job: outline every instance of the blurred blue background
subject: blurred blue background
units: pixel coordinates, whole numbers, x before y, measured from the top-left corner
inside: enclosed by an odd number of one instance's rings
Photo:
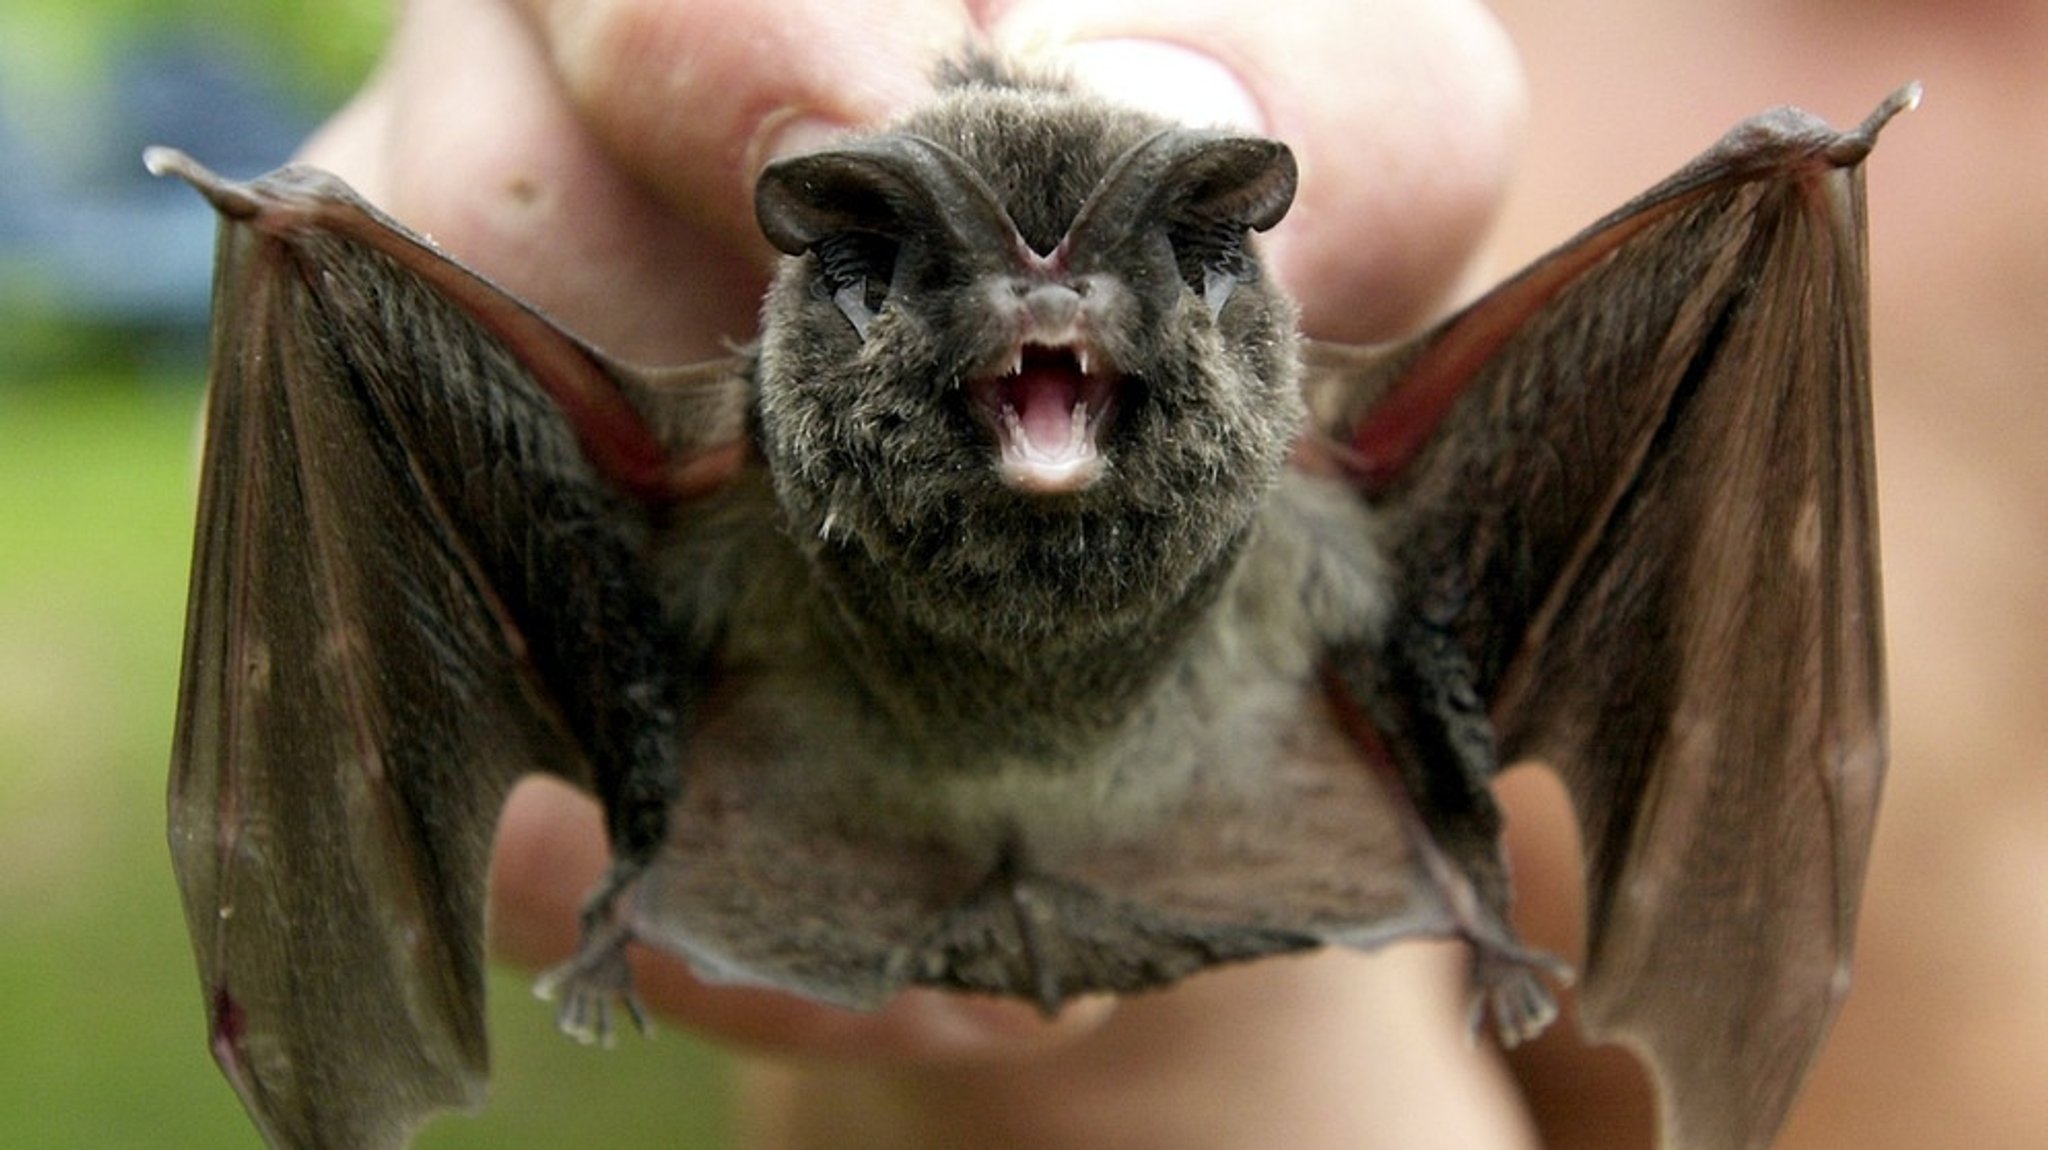
[[[201,1001],[164,844],[162,806],[188,561],[213,227],[211,213],[187,187],[149,178],[139,159],[145,144],[172,143],[229,175],[250,176],[279,163],[372,66],[388,15],[382,0],[280,5],[269,0],[0,0],[0,1003],[0,1147],[233,1147],[259,1144],[206,1053]],[[725,1066],[712,1052],[673,1030],[605,1052],[579,1048],[553,1033],[549,1009],[527,995],[525,975],[501,971],[493,980],[494,1102],[481,1119],[445,1118],[429,1129],[421,1146],[726,1145]]]

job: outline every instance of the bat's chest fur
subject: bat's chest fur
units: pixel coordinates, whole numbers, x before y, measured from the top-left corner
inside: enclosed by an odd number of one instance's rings
[[[1353,499],[1292,475],[1279,488],[1234,563],[1194,612],[1173,611],[1173,633],[1033,659],[1006,650],[989,657],[845,629],[843,605],[832,603],[793,555],[748,565],[738,586],[714,592],[728,616],[707,661],[709,692],[686,735],[685,789],[729,764],[761,782],[757,790],[828,818],[883,823],[900,833],[972,840],[1049,840],[1069,833],[1095,842],[1169,814],[1188,788],[1259,787],[1260,764],[1300,750],[1305,714],[1321,713],[1320,655],[1333,643],[1370,635],[1387,610],[1385,581],[1368,516]],[[717,572],[720,565],[691,559],[692,570]]]
[[[1012,731],[942,730],[899,700],[877,701],[874,666],[855,666],[843,647],[780,594],[797,586],[757,577],[758,595],[736,597],[712,692],[691,729],[668,851],[640,893],[641,931],[691,955],[702,969],[818,990],[785,964],[827,961],[876,973],[909,963],[915,980],[976,984],[966,971],[1012,947],[993,921],[1030,902],[1047,918],[1046,932],[1135,955],[1147,951],[1130,933],[1252,930],[1235,944],[1270,950],[1317,941],[1299,931],[1269,938],[1253,929],[1285,904],[1292,927],[1320,899],[1332,928],[1368,920],[1413,921],[1405,860],[1411,849],[1383,787],[1330,717],[1320,681],[1319,655],[1328,642],[1369,632],[1384,609],[1382,582],[1360,510],[1302,480],[1291,480],[1278,494],[1216,602],[1111,721],[1064,725],[1058,713],[1022,717],[1046,725],[1042,739],[1019,741]],[[818,924],[804,948],[763,924],[768,916]],[[1027,681],[1013,684],[1018,708],[1059,694]],[[866,1001],[879,986],[839,986],[831,997]],[[928,714],[951,720],[961,709],[934,697]],[[820,949],[852,948],[840,961],[814,957]],[[944,680],[922,677],[917,690],[943,692]]]

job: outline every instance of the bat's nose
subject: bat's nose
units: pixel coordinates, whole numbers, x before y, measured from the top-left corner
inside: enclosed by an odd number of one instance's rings
[[[1034,328],[1040,332],[1064,332],[1070,330],[1077,320],[1082,297],[1075,289],[1062,284],[1038,284],[1031,287],[1025,294],[1024,306]]]

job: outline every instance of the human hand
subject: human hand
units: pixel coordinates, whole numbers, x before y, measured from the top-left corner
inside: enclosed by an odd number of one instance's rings
[[[344,176],[368,197],[603,346],[633,360],[671,363],[717,354],[724,340],[749,334],[772,254],[752,223],[752,179],[766,158],[821,141],[834,128],[870,126],[927,98],[933,63],[977,39],[1019,59],[1072,68],[1084,81],[1191,122],[1231,122],[1289,141],[1304,169],[1295,207],[1264,244],[1268,260],[1304,306],[1306,330],[1328,338],[1379,339],[1411,328],[1452,290],[1499,197],[1521,111],[1520,79],[1510,49],[1482,8],[1470,0],[1294,0],[1258,7],[1217,0],[783,0],[419,0],[408,5],[384,63],[362,93],[309,144],[305,157]]]
[[[751,178],[765,159],[883,119],[926,98],[932,64],[974,39],[1024,60],[1071,67],[1082,79],[1193,122],[1230,122],[1288,140],[1303,165],[1297,206],[1264,245],[1270,264],[1301,301],[1308,331],[1347,340],[1386,337],[1414,325],[1452,290],[1498,193],[1520,104],[1513,59],[1482,10],[1463,0],[1295,0],[1281,13],[1221,0],[974,3],[686,0],[413,0],[377,77],[309,146],[305,158],[336,171],[397,217],[610,351],[646,363],[701,359],[750,334],[771,258],[751,219]],[[859,1065],[815,1065],[787,1136],[868,1128],[882,1145],[946,1136],[971,1114],[981,1145],[1000,1145],[988,1124],[1007,1114],[1019,1145],[1097,1144],[1142,1136],[1175,1145],[1362,1143],[1365,1129],[1385,1144],[1506,1145],[1517,1126],[1498,1074],[1459,1039],[1456,957],[1419,948],[1370,961],[1347,955],[1265,963],[1122,1005],[1083,1002],[1049,1025],[1023,1005],[916,991],[876,1015],[853,1015],[767,992],[704,986],[671,960],[640,962],[640,993],[663,1016],[758,1051],[859,1059]],[[606,864],[595,805],[557,785],[535,781],[517,791],[502,826],[493,885],[494,944],[517,963],[547,966],[574,951],[576,910]]]

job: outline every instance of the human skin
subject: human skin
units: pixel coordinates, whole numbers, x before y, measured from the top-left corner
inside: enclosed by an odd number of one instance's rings
[[[763,160],[881,120],[928,97],[931,65],[972,39],[1076,74],[1187,120],[1236,124],[1288,140],[1303,165],[1297,204],[1265,248],[1276,275],[1302,302],[1306,330],[1329,339],[1368,340],[1411,330],[1455,292],[1504,182],[1521,107],[1519,71],[1489,15],[1463,0],[1297,0],[1256,6],[1225,0],[982,3],[704,0],[416,0],[406,7],[385,61],[361,94],[310,142],[303,157],[335,171],[388,211],[601,346],[634,361],[672,363],[704,358],[750,336],[772,255],[751,221],[751,179]],[[1332,953],[1213,973],[1129,1002],[1084,1001],[1049,1023],[1021,1004],[914,991],[873,1016],[838,1011],[769,992],[704,986],[673,960],[639,954],[638,989],[658,1015],[752,1053],[744,1121],[751,1146],[1075,1146],[1511,1147],[1531,1144],[1526,1121],[1497,1057],[1465,1036],[1461,949],[1413,944],[1376,957]],[[493,945],[510,961],[541,968],[574,952],[577,909],[607,862],[596,806],[560,785],[536,781],[517,790],[502,825],[493,877]]]

